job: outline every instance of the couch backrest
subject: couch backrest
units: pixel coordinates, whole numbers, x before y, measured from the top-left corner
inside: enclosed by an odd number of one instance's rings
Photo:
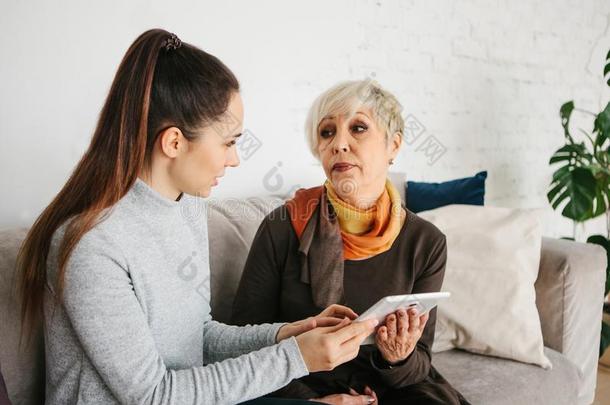
[[[265,216],[275,208],[283,204],[284,200],[278,197],[264,197],[260,198],[210,200],[207,206],[209,238],[211,283],[211,305],[213,319],[226,323],[230,320],[233,301],[249,250],[252,241],[261,222]]]

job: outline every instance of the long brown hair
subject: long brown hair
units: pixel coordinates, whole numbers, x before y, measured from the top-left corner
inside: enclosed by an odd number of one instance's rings
[[[173,34],[161,29],[152,29],[141,34],[128,49],[120,64],[101,112],[90,145],[64,186],[33,224],[17,256],[18,290],[21,296],[21,313],[22,335],[31,339],[33,330],[41,319],[44,291],[47,280],[47,263],[52,237],[56,230],[69,219],[58,253],[57,298],[61,300],[64,283],[65,267],[71,253],[83,235],[104,219],[103,211],[117,203],[130,189],[141,172],[149,168],[152,149],[158,135],[165,129],[173,126],[179,128],[189,141],[196,139],[197,130],[220,119],[226,110],[233,93],[239,91],[239,84],[235,76],[220,60],[196,47],[182,42]]]

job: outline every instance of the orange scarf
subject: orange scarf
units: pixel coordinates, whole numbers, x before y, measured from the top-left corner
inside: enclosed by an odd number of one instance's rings
[[[385,191],[372,208],[368,210],[358,210],[338,198],[332,187],[319,186],[314,188],[298,190],[293,199],[286,202],[292,225],[299,240],[300,240],[321,199],[326,188],[326,194],[337,215],[343,243],[343,258],[351,260],[363,259],[387,251],[398,236],[406,218],[406,211],[402,209],[400,196],[392,184],[387,180]],[[352,207],[356,212],[345,215]],[[352,220],[357,217],[355,226]]]
[[[398,236],[406,218],[406,212],[402,208],[400,195],[391,182],[387,179],[385,190],[375,204],[371,208],[363,210],[353,206],[340,199],[329,181],[325,183],[328,198],[332,205],[339,221],[344,248],[344,258],[350,260],[364,259],[388,251]]]

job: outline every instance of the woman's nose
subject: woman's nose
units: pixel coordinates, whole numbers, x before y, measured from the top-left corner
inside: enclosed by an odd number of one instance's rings
[[[225,163],[226,168],[227,167],[236,167],[240,164],[240,160],[237,151],[237,147],[232,147]]]
[[[343,130],[338,130],[333,140],[333,145],[332,145],[334,153],[344,152],[348,152],[350,150],[349,139],[348,134]]]

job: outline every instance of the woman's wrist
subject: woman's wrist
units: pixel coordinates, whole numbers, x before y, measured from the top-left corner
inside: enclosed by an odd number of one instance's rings
[[[389,360],[385,358],[383,354],[379,351],[377,353],[377,361],[379,364],[380,368],[390,369],[396,367],[398,367],[404,365],[407,361],[409,357],[412,352],[408,354],[405,358],[397,360]]]
[[[282,330],[284,329],[284,331],[287,324],[288,326],[288,323],[283,323],[277,330],[276,334],[275,335],[275,343],[278,343],[285,339],[286,337]]]

